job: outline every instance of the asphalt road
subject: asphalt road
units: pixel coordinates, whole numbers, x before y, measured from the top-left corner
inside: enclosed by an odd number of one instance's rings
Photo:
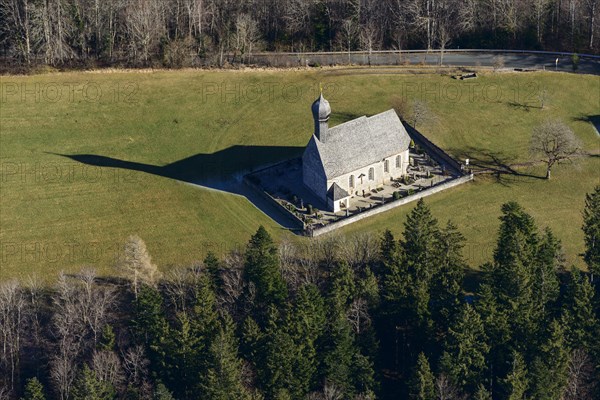
[[[289,67],[309,65],[374,65],[378,66],[387,65],[440,65],[440,52],[434,52],[427,54],[423,52],[415,53],[397,53],[383,52],[368,54],[361,52],[346,53],[341,52],[337,53],[283,53],[257,54],[251,57],[255,64],[283,67]],[[477,66],[494,67],[497,61],[497,57],[501,55],[504,61],[504,68],[542,69],[574,72],[570,55],[518,53],[488,52],[455,52],[451,51],[444,54],[443,61],[443,66],[462,66],[473,67]],[[600,58],[589,58],[581,56],[578,67],[576,72],[600,75]],[[558,64],[555,63],[558,57]]]

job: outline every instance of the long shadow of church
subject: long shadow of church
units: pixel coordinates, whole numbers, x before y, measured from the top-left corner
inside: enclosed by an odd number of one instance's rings
[[[279,146],[250,146],[236,145],[213,153],[200,153],[163,166],[142,163],[93,154],[56,154],[90,166],[138,171],[230,193],[246,197],[255,206],[286,229],[294,229],[296,226],[290,217],[257,195],[243,184],[244,175],[270,165],[300,156],[305,147]]]

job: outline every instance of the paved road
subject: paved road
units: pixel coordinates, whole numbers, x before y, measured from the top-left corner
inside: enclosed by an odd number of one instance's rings
[[[428,54],[424,52],[397,53],[387,52],[377,52],[369,55],[363,52],[353,52],[349,55],[348,53],[339,52],[337,53],[264,53],[253,55],[252,60],[255,64],[285,67],[312,65],[346,65],[350,64],[359,65],[418,65],[424,64],[429,65],[440,65],[440,52],[433,52]],[[497,56],[502,56],[504,60],[504,66],[508,68],[539,69],[555,70],[573,72],[570,54],[514,53],[497,51],[469,52],[458,52],[452,49],[444,54],[443,65],[448,66],[478,66],[493,67],[497,61]],[[577,73],[600,74],[600,57],[594,58],[581,56]],[[558,58],[558,65],[554,64]]]

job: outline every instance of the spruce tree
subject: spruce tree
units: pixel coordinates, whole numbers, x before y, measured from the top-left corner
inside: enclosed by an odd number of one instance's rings
[[[489,347],[485,333],[483,323],[479,315],[472,306],[468,304],[464,304],[461,311],[452,325],[449,330],[443,355],[440,362],[443,369],[457,386],[472,392],[481,381],[486,365],[486,357],[489,351]]]
[[[36,377],[28,379],[25,388],[24,396],[21,400],[45,400],[46,398],[44,394],[44,388],[43,386]]]
[[[528,389],[528,385],[529,383],[527,375],[528,375],[524,359],[520,353],[513,351],[511,368],[510,372],[502,382],[504,387],[505,397],[508,400],[523,400]]]
[[[585,207],[583,211],[583,217],[584,221],[582,229],[584,233],[585,251],[583,255],[586,262],[591,273],[595,277],[600,275],[600,185],[595,187],[594,191],[586,195],[585,203]]]
[[[209,400],[250,399],[251,397],[247,389],[243,386],[242,379],[242,365],[241,361],[238,357],[238,344],[235,335],[235,324],[229,315],[225,314],[215,339],[210,345],[209,352],[207,370],[201,372],[201,385],[203,394],[202,398]]]
[[[540,348],[538,354],[534,359],[531,369],[531,376],[532,390],[531,394],[534,399],[560,400],[567,384],[568,376],[568,368],[570,351],[565,338],[565,321],[560,321],[556,319],[551,322],[547,338]]]
[[[163,383],[158,383],[155,392],[154,390],[153,400],[175,400],[175,399],[172,394],[166,387]]]
[[[329,299],[334,303],[332,307],[336,311],[341,310],[345,311],[352,301],[354,297],[356,289],[355,285],[354,272],[348,263],[344,261],[334,263],[330,278]]]
[[[243,357],[251,363],[252,363],[255,369],[264,364],[263,359],[264,353],[260,350],[265,336],[260,327],[252,317],[248,316],[244,321],[242,328],[242,337],[240,349]]]
[[[510,276],[510,271],[503,270],[519,263],[527,267],[532,264],[536,256],[538,243],[537,230],[533,218],[523,210],[521,206],[515,202],[509,202],[501,206],[502,215],[500,218],[501,222],[497,246],[494,252],[494,261],[501,269],[498,273],[499,283],[503,283],[508,284],[499,286],[510,294],[511,287],[507,285],[511,283],[517,278]],[[501,273],[506,272],[506,275]]]
[[[164,369],[165,375],[165,381],[179,399],[191,396],[198,388],[198,378],[201,372],[206,370],[208,362],[207,354],[212,342],[218,331],[219,327],[218,315],[216,309],[214,293],[210,278],[204,275],[200,279],[196,287],[193,308],[187,312],[180,312],[176,317],[175,325],[170,331],[166,354],[167,365]]]
[[[437,220],[433,217],[429,208],[421,198],[414,209],[410,212],[404,225],[403,239],[400,243],[404,260],[410,267],[414,268],[414,272],[417,279],[428,283],[435,271],[435,257],[437,244],[436,240],[439,230]]]
[[[536,268],[539,239],[537,233],[537,228],[532,217],[523,210],[521,206],[514,202],[510,202],[503,205],[498,241],[494,254],[494,262],[490,266],[490,283],[499,306],[507,312],[513,336],[516,340],[515,346],[520,349],[533,347],[543,323],[542,312],[537,299],[539,294],[535,292]]]
[[[103,329],[101,338],[98,347],[100,350],[111,351],[115,351],[116,336],[112,327],[109,323]]]
[[[594,289],[588,277],[577,269],[573,268],[570,274],[569,285],[567,293],[565,312],[565,316],[567,329],[567,336],[568,342],[572,348],[582,348],[589,351],[596,338],[599,321],[595,314],[593,306],[594,300]]]
[[[303,398],[311,391],[317,389],[318,379],[318,348],[326,322],[325,303],[318,290],[314,285],[305,285],[299,291],[294,305],[288,317],[288,325],[291,338],[294,342],[296,351],[294,355],[291,392],[297,398]]]
[[[356,350],[354,346],[353,334],[348,321],[344,315],[338,315],[332,317],[329,323],[329,334],[326,341],[323,353],[322,376],[324,381],[332,384],[343,392],[345,398],[351,398],[355,393],[352,374],[353,360]]]
[[[268,398],[272,398],[283,389],[286,391],[299,389],[293,388],[293,366],[298,350],[289,333],[286,325],[282,319],[279,310],[272,304],[269,309],[267,324],[265,328],[264,335],[259,351],[263,354],[263,365],[257,365],[257,371],[261,387]]]
[[[256,297],[257,305],[263,314],[267,311],[269,303],[279,305],[283,304],[287,297],[287,289],[286,284],[281,274],[279,260],[278,250],[271,237],[262,225],[257,231],[250,240],[246,250],[245,271],[245,280],[254,284],[256,288]]]
[[[383,266],[380,270],[384,271],[390,268],[390,266],[397,262],[398,254],[398,243],[395,239],[392,233],[389,229],[386,229],[383,235],[381,240],[380,251],[380,255]]]
[[[161,370],[161,376],[167,385],[174,393],[175,397],[180,398],[187,398],[197,390],[198,378],[201,368],[200,357],[204,349],[200,338],[194,328],[189,314],[185,312],[180,312],[176,317],[175,325],[169,331],[168,343],[165,345],[166,359],[165,365]]]
[[[415,354],[425,347],[434,335],[432,331],[433,323],[431,319],[430,300],[432,278],[438,272],[439,262],[437,249],[439,245],[438,241],[439,231],[437,220],[433,217],[429,208],[421,198],[414,209],[410,212],[404,225],[403,240],[401,241],[402,263],[406,265],[407,272],[411,277],[410,283],[407,287],[408,324],[420,333],[411,332],[411,341]]]
[[[453,320],[460,309],[462,297],[462,286],[466,264],[462,255],[462,250],[464,246],[465,238],[457,229],[455,225],[449,221],[444,229],[440,230],[438,237],[438,246],[437,250],[439,267],[432,280],[431,298],[430,302],[432,315],[434,321],[437,327],[437,332],[441,337],[447,330],[449,321]]]
[[[145,346],[150,363],[150,368],[156,375],[161,376],[165,373],[166,359],[166,346],[169,336],[169,327],[163,312],[163,299],[159,290],[154,287],[146,285],[142,285],[135,301],[134,314],[134,319],[132,322],[133,329],[137,342]]]
[[[435,379],[430,367],[429,362],[425,354],[421,352],[418,357],[417,362],[410,387],[411,395],[411,399],[418,400],[435,400],[435,385],[434,383]]]
[[[474,400],[492,400],[492,396],[490,392],[481,384],[480,384],[474,396]]]
[[[504,376],[509,373],[510,356],[512,348],[511,339],[511,328],[508,313],[505,308],[499,306],[490,284],[485,283],[479,286],[477,293],[477,299],[475,306],[484,324],[486,335],[491,346],[487,361],[489,367],[494,373],[495,377]]]
[[[221,287],[222,283],[220,274],[222,266],[219,260],[212,251],[209,251],[207,255],[204,260],[204,265],[206,269],[212,285],[215,290],[219,289]]]
[[[533,290],[541,315],[545,317],[553,311],[553,306],[557,300],[559,295],[560,287],[558,276],[558,271],[564,267],[564,257],[561,242],[554,235],[550,228],[546,228],[542,237],[541,237],[537,253],[537,257],[536,264],[533,271]]]
[[[114,387],[108,382],[102,381],[96,376],[95,372],[86,365],[84,365],[78,376],[74,384],[71,398],[74,400],[112,400],[116,398],[116,392]]]

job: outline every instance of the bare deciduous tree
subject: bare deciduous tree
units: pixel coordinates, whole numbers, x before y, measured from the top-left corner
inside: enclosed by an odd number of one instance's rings
[[[136,345],[129,348],[123,355],[123,367],[126,373],[128,381],[135,385],[138,385],[147,378],[148,372],[149,361],[146,357],[144,347],[140,345]]]
[[[361,298],[357,298],[351,303],[347,314],[348,319],[354,331],[358,335],[367,327],[371,324],[371,319],[369,313],[367,300]]]
[[[175,267],[169,269],[164,278],[161,284],[167,297],[170,299],[170,302],[176,313],[182,312],[186,312],[189,304],[193,297],[194,291],[201,275],[204,273],[201,267]]]
[[[576,349],[571,355],[568,368],[568,380],[563,399],[566,400],[574,400],[591,398],[595,387],[596,382],[594,378],[594,369],[592,361],[585,351],[581,349]]]
[[[136,299],[138,293],[140,284],[154,285],[160,276],[157,266],[153,263],[143,240],[137,235],[130,236],[124,247],[123,253],[120,258],[117,264],[117,268],[129,278],[132,282],[132,286]]]
[[[233,251],[226,256],[224,262],[224,267],[221,272],[220,276],[221,280],[221,287],[217,294],[217,302],[219,306],[229,311],[232,316],[237,316],[237,311],[236,306],[240,297],[244,291],[244,281],[243,277],[244,263],[244,255],[237,251]]]
[[[119,387],[124,380],[124,378],[120,360],[116,353],[112,351],[103,350],[99,351],[95,351],[92,357],[91,368],[94,372],[97,378],[102,382],[106,382],[110,384],[115,388]]]
[[[540,160],[546,164],[546,179],[550,179],[552,167],[556,164],[566,160],[570,160],[580,152],[582,145],[570,127],[558,120],[547,120],[534,129],[530,144],[530,153],[535,156],[539,155],[544,157]]]
[[[345,48],[348,53],[348,64],[351,65],[351,52],[354,41],[356,40],[357,32],[355,21],[350,18],[342,21],[339,37],[340,44]]]
[[[28,277],[26,288],[25,286],[24,290],[27,301],[26,324],[28,328],[26,333],[26,337],[30,350],[31,358],[35,360],[43,360],[45,356],[43,350],[47,344],[44,334],[44,323],[43,318],[45,311],[45,298],[44,294],[45,288],[42,281],[36,275]],[[41,363],[36,363],[37,372],[39,373],[42,369]]]
[[[309,394],[307,400],[341,400],[344,398],[344,394],[342,390],[338,388],[335,384],[330,382],[326,382],[323,388],[323,392],[317,392]]]
[[[445,374],[441,374],[436,378],[435,382],[436,398],[439,400],[457,400],[462,398],[457,388],[451,383],[449,379]]]
[[[233,41],[236,52],[239,52],[241,61],[244,62],[252,55],[252,51],[260,44],[260,33],[257,22],[249,14],[239,14],[235,23],[235,31],[233,37]]]
[[[108,320],[116,300],[116,295],[113,287],[107,286],[98,286],[96,279],[96,273],[94,269],[86,268],[80,273],[80,278],[82,289],[82,294],[79,299],[79,308],[83,321],[92,333],[92,344],[95,346],[100,338],[100,334],[104,328]]]
[[[311,242],[310,254],[318,260],[325,263],[326,266],[330,267],[337,260],[339,255],[340,249],[341,240],[339,236],[333,235],[332,235],[312,241]]]
[[[301,268],[297,262],[299,258],[298,250],[295,245],[285,238],[279,243],[278,249],[281,273],[289,289],[294,292],[303,285],[303,278],[301,272]]]
[[[371,60],[372,52],[378,48],[379,40],[379,36],[380,32],[375,22],[373,21],[368,23],[362,27],[359,35],[359,39],[362,51],[367,51],[368,65],[371,65]]]
[[[8,382],[10,391],[14,391],[19,383],[19,369],[22,341],[22,335],[24,327],[26,300],[20,284],[17,280],[10,280],[5,282],[0,283],[0,331],[2,347],[0,361],[0,367]]]
[[[61,400],[65,400],[69,398],[76,377],[77,367],[77,358],[81,352],[84,341],[86,328],[79,301],[82,292],[81,288],[64,274],[60,273],[56,290],[52,299],[54,310],[52,318],[52,333],[55,340],[51,353],[50,368],[50,377]]]
[[[165,33],[164,11],[165,3],[160,0],[130,0],[125,10],[125,18],[129,42],[130,53],[134,62],[148,62],[151,56],[155,51],[159,43],[160,37]]]
[[[32,42],[34,41],[32,37],[32,13],[34,6],[30,0],[2,0],[0,3],[0,13],[3,17],[4,23],[0,25],[0,29],[7,37],[12,37],[18,50],[20,57],[29,65],[31,61],[32,49]]]

